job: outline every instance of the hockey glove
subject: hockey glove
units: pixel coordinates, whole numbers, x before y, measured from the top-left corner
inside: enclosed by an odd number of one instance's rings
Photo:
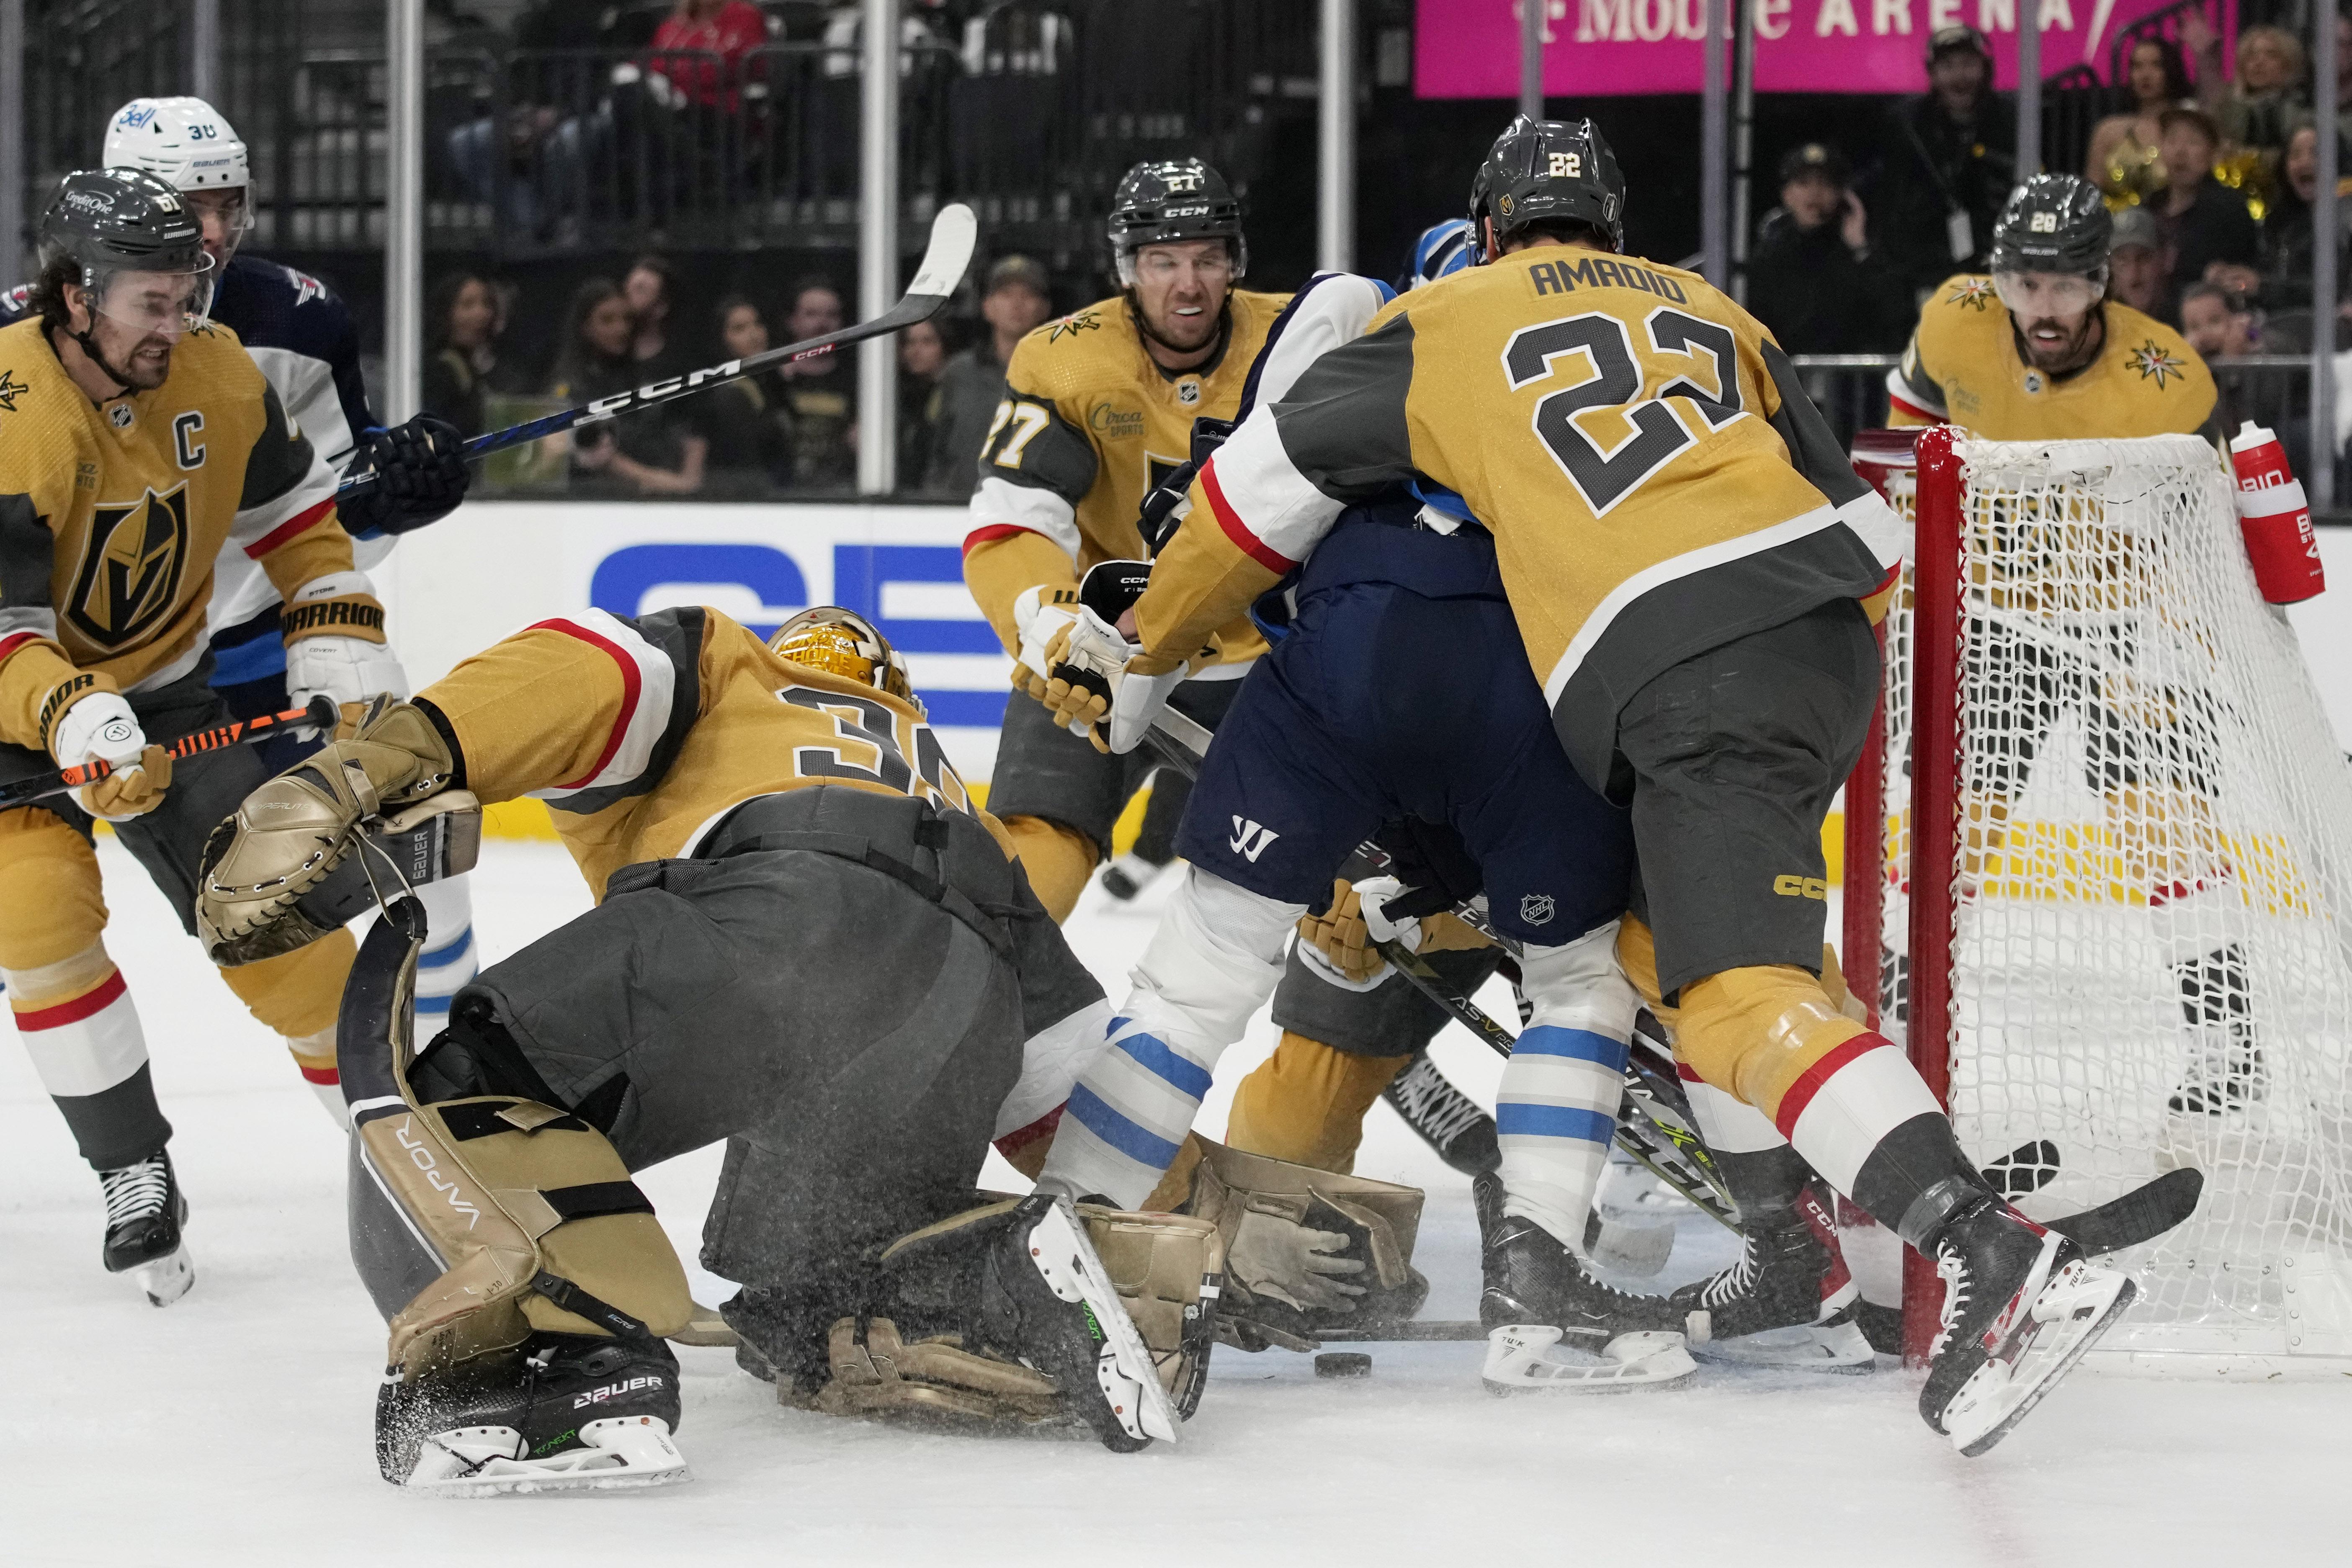
[[[1049,650],[1055,637],[1075,623],[1078,611],[1078,593],[1074,587],[1041,584],[1024,591],[1014,601],[1013,616],[1020,638],[1020,655],[1012,673],[1015,689],[1050,706],[1047,694],[1053,663]]]
[[[76,802],[92,816],[110,822],[128,821],[157,807],[172,781],[173,758],[162,747],[149,743],[129,703],[117,692],[93,689],[72,703],[55,720],[50,740],[52,754],[62,767],[77,767],[101,761],[113,770],[107,777],[74,791]]]
[[[451,785],[457,767],[447,742],[422,709],[386,700],[371,708],[350,739],[336,742],[257,789],[212,833],[200,862],[196,914],[199,933],[213,962],[226,967],[290,952],[323,934],[295,908],[298,900],[322,881],[352,852],[364,822],[423,802]]]
[[[358,538],[395,535],[421,528],[448,514],[465,500],[470,482],[470,469],[461,455],[464,438],[455,426],[428,414],[420,414],[405,424],[388,429],[371,429],[360,438],[345,474],[376,473],[378,483],[341,500],[337,510],[348,532]]]
[[[1357,889],[1343,879],[1335,878],[1333,901],[1325,911],[1302,918],[1297,926],[1300,940],[1344,980],[1356,986],[1363,986],[1380,974],[1386,965],[1374,946],[1361,911],[1361,898]]]
[[[1365,1272],[1364,1261],[1343,1256],[1352,1240],[1346,1233],[1311,1228],[1248,1194],[1227,1253],[1227,1273],[1251,1295],[1279,1300],[1300,1311],[1351,1312],[1366,1289],[1347,1278]]]
[[[384,614],[364,573],[334,573],[308,583],[287,606],[280,621],[287,654],[287,681],[291,700],[302,706],[320,694],[331,698],[343,712],[346,730],[367,702],[383,692],[403,700],[409,694],[404,668],[384,642]]]
[[[1091,611],[1081,608],[1075,619],[1055,633],[1044,654],[1051,675],[1045,700],[1057,724],[1085,736],[1099,752],[1111,750],[1102,732],[1102,721],[1109,712],[1116,686],[1131,650],[1123,638]]]

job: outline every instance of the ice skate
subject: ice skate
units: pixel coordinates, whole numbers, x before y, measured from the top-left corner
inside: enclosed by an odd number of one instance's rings
[[[386,1480],[420,1490],[460,1496],[648,1487],[690,1479],[685,1460],[672,1442],[680,1410],[677,1359],[661,1342],[541,1332],[517,1350],[405,1381],[394,1371],[379,1389],[375,1436],[380,1468]]]
[[[970,1210],[897,1241],[883,1256],[892,1280],[891,1333],[900,1343],[948,1342],[962,1353],[1024,1366],[1050,1380],[1066,1409],[1116,1452],[1139,1451],[1155,1438],[1176,1441],[1178,1419],[1149,1352],[1070,1204],[1043,1194]]]
[[[167,1151],[162,1151],[132,1165],[100,1173],[106,1210],[106,1231],[101,1258],[108,1272],[131,1274],[154,1307],[167,1307],[185,1295],[194,1283],[193,1265],[182,1235],[189,1207],[179,1187]]]
[[[1766,1213],[1742,1227],[1743,1250],[1738,1262],[1710,1279],[1681,1287],[1669,1298],[1684,1314],[1684,1328],[1691,1353],[1699,1360],[1843,1373],[1868,1373],[1875,1368],[1874,1353],[1855,1320],[1859,1291],[1843,1259],[1832,1215],[1811,1184],[1791,1209]]]
[[[1481,1317],[1489,1337],[1482,1380],[1491,1393],[1507,1394],[1539,1388],[1597,1392],[1674,1384],[1696,1370],[1681,1335],[1681,1318],[1670,1298],[1622,1292],[1596,1279],[1580,1258],[1529,1219],[1506,1215],[1494,1226],[1486,1240]]]
[[[2029,1220],[1998,1199],[1985,1197],[1951,1221],[1935,1241],[1934,1255],[1946,1288],[1940,1326],[1919,1408],[1927,1423],[1971,1458],[1988,1451],[2050,1391],[2095,1340],[2116,1321],[2137,1289],[2128,1276],[2087,1263],[2077,1244]]]
[[[2175,1115],[2214,1117],[2246,1110],[2264,1100],[2267,1076],[2251,1011],[2250,984],[2243,952],[2234,943],[2173,965],[2184,1018],[2192,1044],[2189,1066],[2167,1103]]]
[[[1454,1086],[1425,1052],[1416,1055],[1412,1064],[1382,1090],[1382,1097],[1452,1169],[1473,1177],[1499,1168],[1501,1156],[1493,1116]]]
[[[1103,868],[1098,878],[1099,884],[1106,892],[1120,902],[1130,902],[1154,881],[1165,868],[1131,852],[1115,858]]]

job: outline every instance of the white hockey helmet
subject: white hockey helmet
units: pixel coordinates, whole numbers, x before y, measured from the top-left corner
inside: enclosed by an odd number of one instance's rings
[[[118,110],[108,124],[102,159],[107,167],[136,167],[155,174],[183,192],[248,186],[251,180],[247,149],[225,117],[205,101],[192,96],[135,99]]]

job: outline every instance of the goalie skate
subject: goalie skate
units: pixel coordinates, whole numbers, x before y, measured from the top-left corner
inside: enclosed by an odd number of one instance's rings
[[[379,1465],[386,1479],[417,1490],[457,1496],[651,1487],[690,1479],[687,1464],[671,1439],[679,1413],[677,1360],[660,1342],[541,1332],[520,1350],[404,1381],[397,1372],[388,1374],[379,1392],[376,1426]]]
[[[666,1424],[656,1416],[605,1417],[578,1428],[578,1447],[541,1458],[528,1458],[526,1438],[512,1427],[488,1426],[456,1429],[425,1439],[406,1487],[446,1496],[486,1496],[563,1489],[613,1489],[647,1488],[691,1479],[685,1459],[673,1444]]]

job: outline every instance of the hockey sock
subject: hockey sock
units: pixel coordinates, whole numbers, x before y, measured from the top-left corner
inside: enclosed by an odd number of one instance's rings
[[[1024,871],[1038,900],[1056,924],[1066,921],[1089,880],[1097,861],[1096,845],[1084,835],[1066,826],[1034,816],[1017,816],[1003,819],[1003,826],[1013,842]]]
[[[1506,1197],[1503,1213],[1533,1221],[1566,1247],[1581,1247],[1591,1203],[1613,1137],[1638,998],[1614,963],[1614,922],[1561,947],[1528,947],[1521,961],[1521,990],[1533,1011],[1506,1066],[1497,1093],[1496,1119]]]
[[[477,974],[480,964],[471,921],[470,879],[462,876],[425,884],[415,890],[428,919],[427,945],[418,957],[415,984],[416,1037],[428,1039],[446,1024],[451,998]]]
[[[1677,1072],[1690,1101],[1694,1116],[1728,1189],[1743,1214],[1785,1211],[1795,1205],[1812,1172],[1765,1114],[1703,1081],[1688,1066],[1677,1063]]]
[[[1147,1196],[1176,1154],[1212,1082],[1214,1064],[1271,994],[1282,973],[1284,943],[1307,908],[1263,899],[1192,866],[1132,975],[1134,987],[1109,1026],[1108,1044],[1076,1084],[1039,1181],[1041,1187],[1075,1195],[1101,1194],[1130,1209]]]
[[[1344,1174],[1351,1173],[1366,1115],[1389,1084],[1413,1060],[1412,1056],[1369,1056],[1345,1051],[1286,1030],[1273,1055],[1237,1085],[1223,1142],[1235,1150]]]
[[[98,1171],[130,1166],[163,1149],[173,1132],[155,1099],[142,1029],[123,977],[99,943],[79,953],[37,968],[0,970],[18,1032],[41,1081],[72,1131],[81,1155]]]

